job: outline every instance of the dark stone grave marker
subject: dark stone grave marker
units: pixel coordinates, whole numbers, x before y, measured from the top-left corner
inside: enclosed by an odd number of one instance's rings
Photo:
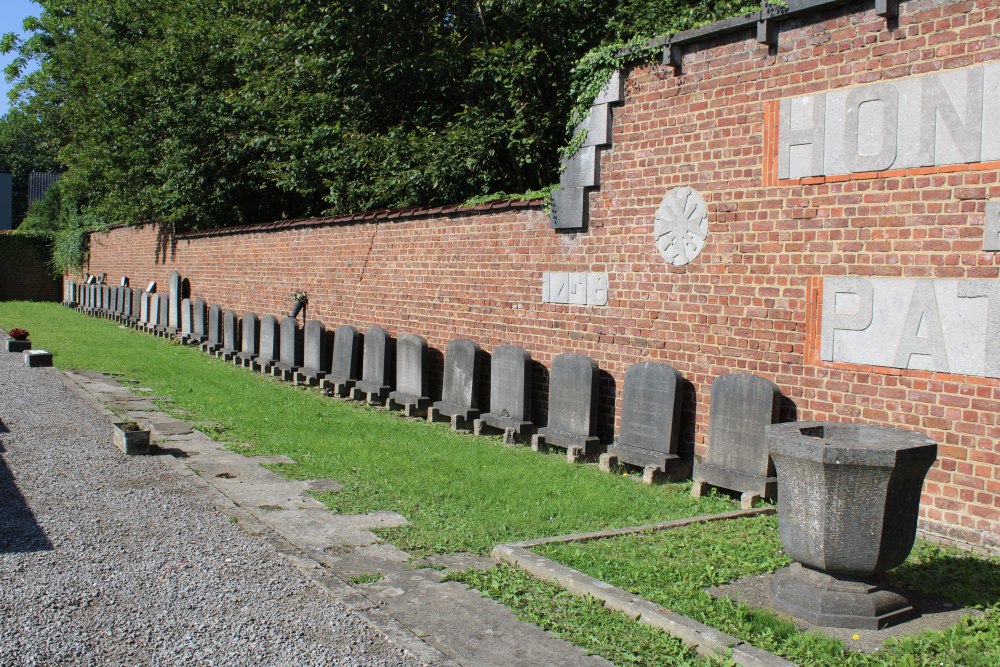
[[[300,328],[297,319],[291,316],[287,316],[282,319],[280,326],[280,357],[278,362],[273,364],[272,371],[273,375],[287,381],[293,380],[295,372],[303,365],[303,341]]]
[[[526,437],[534,428],[531,417],[532,360],[529,354],[519,346],[505,345],[496,348],[491,355],[490,374],[490,412],[480,416],[474,423],[474,431],[477,435],[485,433],[492,429],[499,430],[512,436]]]
[[[322,380],[323,389],[336,396],[341,397],[347,396],[350,390],[358,379],[360,367],[360,335],[356,328],[350,325],[341,325],[335,331],[331,369],[330,373]]]
[[[742,506],[748,510],[758,498],[775,498],[777,484],[773,464],[769,458],[766,426],[777,421],[780,407],[780,391],[776,385],[765,379],[746,373],[721,375],[712,383],[708,438],[708,451],[705,462],[694,464],[692,495],[699,497],[705,493],[709,485],[740,492]]]
[[[326,375],[326,370],[330,364],[329,342],[323,324],[317,320],[306,320],[303,326],[303,364],[294,377],[296,382],[313,386],[319,384]]]
[[[227,309],[223,315],[223,333],[222,346],[217,355],[226,361],[232,361],[236,355],[240,352],[241,348],[240,318],[236,312]]]
[[[147,326],[147,330],[153,331],[160,326],[160,307],[161,295],[157,294],[152,294],[150,297],[148,317]]]
[[[426,340],[421,336],[414,334],[404,334],[398,339],[396,347],[396,389],[389,394],[387,406],[391,409],[402,409],[406,416],[420,416],[425,414],[431,402],[428,396],[428,383],[427,362],[428,348]]]
[[[169,295],[167,325],[168,331],[172,334],[176,333],[181,324],[181,301],[183,298],[181,275],[176,271],[170,273],[169,284]]]
[[[622,396],[621,425],[617,440],[612,448],[600,457],[600,468],[607,472],[617,462],[644,468],[644,482],[651,483],[660,475],[675,476],[682,472],[681,459],[676,455],[680,411],[679,374],[669,365],[653,362],[642,362],[631,366],[626,372]]]
[[[259,342],[257,358],[251,362],[254,370],[267,374],[271,372],[273,365],[280,360],[281,346],[280,324],[273,315],[267,315],[260,319],[259,330]]]
[[[122,317],[124,321],[129,322],[134,320],[135,293],[133,289],[129,287],[125,287],[123,290],[123,302]]]
[[[206,303],[204,299],[199,298],[192,301],[192,310],[191,314],[192,320],[192,332],[190,338],[192,344],[200,344],[206,341],[208,329],[206,317]]]
[[[234,357],[234,363],[240,367],[250,368],[259,351],[260,336],[259,323],[257,316],[251,312],[247,312],[242,316],[241,331],[241,346],[240,350]]]
[[[192,303],[190,298],[186,298],[181,301],[180,338],[183,342],[188,343],[191,339],[193,331],[192,315],[193,311]]]
[[[481,350],[475,342],[465,339],[457,339],[449,342],[445,350],[445,363],[442,393],[442,400],[436,402],[428,412],[428,420],[433,421],[441,416],[450,419],[452,430],[472,426],[471,422],[479,415],[478,404]]]
[[[370,327],[365,331],[364,344],[362,378],[356,385],[351,395],[355,400],[359,400],[363,397],[368,403],[381,403],[386,400],[391,389],[395,375],[394,364],[394,351],[392,338],[386,330],[378,327]]]
[[[169,315],[169,297],[166,293],[162,295],[159,295],[159,313],[157,326],[155,327],[157,335],[165,337],[169,335],[168,319]]]
[[[221,306],[217,305],[212,305],[208,311],[208,328],[206,334],[206,340],[201,345],[201,349],[209,353],[214,353],[221,349],[223,341],[223,312]]]
[[[148,324],[150,315],[151,295],[146,292],[140,292],[140,298],[139,325],[144,326]]]
[[[550,374],[548,424],[539,430],[532,438],[532,448],[537,451],[550,446],[565,448],[569,462],[574,462],[582,456],[589,456],[600,444],[599,438],[595,436],[598,392],[598,368],[595,362],[585,355],[565,353],[554,358]]]

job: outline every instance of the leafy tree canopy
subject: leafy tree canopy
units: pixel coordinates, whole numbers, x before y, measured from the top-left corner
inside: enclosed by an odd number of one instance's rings
[[[0,143],[20,124],[30,124],[36,145],[45,146],[65,170],[56,205],[64,224],[90,227],[153,220],[187,228],[203,228],[290,217],[459,201],[493,192],[524,192],[558,181],[559,155],[574,104],[614,63],[614,54],[628,38],[673,32],[757,7],[747,0],[337,0],[37,0],[42,13],[24,22],[30,37],[3,36],[0,50],[19,54],[6,73],[15,82],[13,111],[0,120]],[[31,59],[41,66],[25,74]]]

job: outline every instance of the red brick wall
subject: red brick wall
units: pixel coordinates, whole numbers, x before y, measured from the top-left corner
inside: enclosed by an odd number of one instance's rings
[[[590,354],[603,370],[602,436],[609,440],[625,368],[643,359],[668,361],[686,377],[684,445],[704,453],[710,381],[724,372],[747,371],[775,381],[787,397],[786,416],[886,424],[924,431],[940,443],[938,462],[927,477],[920,526],[929,534],[987,548],[1000,549],[1000,380],[823,363],[815,355],[822,277],[842,275],[998,279],[1000,256],[982,251],[982,222],[987,198],[1000,196],[997,165],[966,165],[937,172],[779,183],[774,174],[773,110],[780,98],[1000,60],[1000,8],[991,0],[902,2],[898,23],[874,16],[871,1],[820,12],[806,20],[782,24],[778,49],[758,44],[748,33],[686,47],[682,75],[665,66],[642,66],[629,71],[625,105],[615,110],[614,146],[604,154],[601,190],[591,196],[590,230],[581,234],[555,234],[537,207],[244,230],[158,240],[155,228],[122,229],[93,237],[90,270],[116,281],[124,272],[136,285],[155,278],[163,286],[174,268],[191,281],[193,293],[231,308],[267,314],[287,311],[292,290],[306,289],[311,297],[309,315],[332,325],[385,326],[391,333],[418,332],[440,351],[452,337],[471,336],[488,351],[503,343],[519,343],[546,367],[560,351]],[[695,187],[708,203],[711,230],[703,254],[686,267],[670,267],[658,256],[652,235],[654,213],[666,191],[681,184]],[[606,308],[541,304],[542,271],[596,271],[610,274],[610,303]]]

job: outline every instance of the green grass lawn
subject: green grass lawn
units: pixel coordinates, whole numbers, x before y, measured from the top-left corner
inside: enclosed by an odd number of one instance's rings
[[[646,487],[631,479],[599,472],[594,466],[569,465],[563,456],[535,454],[528,449],[503,447],[497,439],[453,433],[445,425],[417,422],[353,402],[335,401],[314,390],[304,390],[209,357],[195,348],[181,346],[52,304],[5,302],[0,303],[0,328],[28,328],[35,348],[51,350],[59,368],[117,373],[150,389],[170,409],[193,412],[192,420],[216,422],[222,426],[213,435],[253,454],[290,455],[297,463],[275,468],[293,478],[331,477],[345,484],[341,491],[317,496],[333,510],[347,514],[390,509],[408,518],[409,526],[382,531],[384,538],[415,555],[467,551],[484,555],[500,542],[662,521],[680,517],[733,510],[733,503],[721,498],[692,499],[688,483]]]
[[[1000,559],[989,559],[920,542],[907,561],[891,573],[907,588],[941,596],[963,606],[983,608],[985,615],[969,618],[948,631],[929,632],[896,641],[891,639],[879,653],[866,655],[848,651],[840,641],[817,633],[799,632],[794,624],[769,612],[714,599],[703,589],[739,579],[773,571],[789,563],[782,551],[774,515],[699,524],[669,530],[577,543],[551,544],[534,549],[538,553],[758,646],[800,664],[813,666],[940,665],[995,667],[1000,661]],[[553,587],[509,567],[492,571],[464,572],[454,577],[511,606],[521,617],[549,625],[556,633],[571,631],[560,622],[564,615],[550,611]],[[633,664],[676,665],[673,657],[649,653]],[[577,597],[575,604],[583,609],[591,602]],[[602,653],[608,649],[595,642],[591,649]],[[588,628],[576,628],[571,630],[586,637]]]

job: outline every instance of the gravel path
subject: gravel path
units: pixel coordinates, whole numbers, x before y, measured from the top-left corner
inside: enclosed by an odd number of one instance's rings
[[[243,533],[212,506],[199,489],[173,471],[158,457],[123,457],[113,445],[109,421],[75,393],[56,369],[25,369],[21,355],[0,351],[0,665],[344,665],[416,665],[420,664],[310,582],[268,546]]]

